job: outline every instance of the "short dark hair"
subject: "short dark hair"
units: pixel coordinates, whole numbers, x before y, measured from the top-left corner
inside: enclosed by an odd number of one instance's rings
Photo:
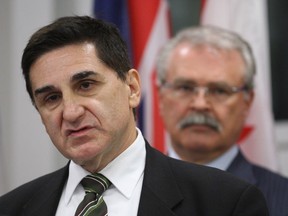
[[[32,35],[23,53],[21,62],[22,70],[26,84],[26,88],[28,92],[33,104],[35,104],[31,84],[30,75],[30,71],[32,64],[44,54],[50,51],[72,44],[79,44],[87,42],[92,43],[95,47],[98,58],[107,66],[114,70],[119,78],[125,82],[127,72],[131,69],[131,65],[126,45],[124,41],[121,37],[117,28],[112,24],[107,23],[101,20],[86,16],[66,16],[58,19],[52,23],[41,28]]]

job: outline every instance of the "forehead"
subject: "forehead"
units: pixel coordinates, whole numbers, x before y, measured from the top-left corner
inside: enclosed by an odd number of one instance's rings
[[[93,44],[87,43],[79,44],[68,45],[51,51],[39,57],[32,66],[30,70],[30,77],[32,89],[39,88],[46,85],[56,85],[71,79],[74,74],[84,71],[94,71],[103,76],[109,76],[110,73],[114,74],[110,68],[103,64],[101,60],[97,57],[97,53],[95,48]]]
[[[187,43],[181,43],[174,49],[170,56],[167,72],[167,76],[177,77],[182,76],[192,79],[200,79],[208,81],[217,81],[217,80],[225,82],[234,81],[236,82],[244,79],[244,75],[245,67],[244,61],[240,54],[237,50],[231,50],[221,49],[213,46],[207,45],[191,45]]]

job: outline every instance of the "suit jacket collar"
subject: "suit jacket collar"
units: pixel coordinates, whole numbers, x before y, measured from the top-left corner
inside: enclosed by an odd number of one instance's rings
[[[239,151],[239,152],[228,168],[227,171],[240,178],[245,180],[250,183],[254,185],[257,185],[257,180],[255,176],[253,171],[253,167],[251,163],[245,158],[241,151]]]
[[[183,199],[182,193],[180,192],[179,188],[169,164],[169,158],[152,148],[146,141],[146,160],[143,183],[138,212],[138,216],[157,216],[161,215],[170,216],[175,216],[172,210],[174,206],[180,203]],[[33,198],[28,201],[23,210],[23,216],[48,216],[55,215],[62,192],[63,188],[68,177],[69,165],[68,165],[52,174],[52,178],[44,185],[42,187]]]
[[[48,216],[55,215],[57,208],[62,192],[63,188],[68,176],[68,172],[69,162],[65,167],[53,173],[49,181],[45,184],[42,187],[33,197],[33,198],[28,201],[23,210],[23,216]]]
[[[157,216],[161,215],[170,216],[176,216],[171,209],[184,199],[180,191],[177,183],[170,167],[168,158],[157,151],[151,147],[149,145],[146,140],[146,161],[144,173],[144,177],[143,184],[140,201],[139,205],[138,216]]]

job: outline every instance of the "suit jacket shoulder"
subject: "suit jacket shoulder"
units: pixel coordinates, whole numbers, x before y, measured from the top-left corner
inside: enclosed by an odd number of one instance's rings
[[[138,212],[138,216],[196,216],[213,216],[217,215],[226,216],[264,216],[268,215],[267,210],[263,196],[257,188],[225,172],[203,166],[199,166],[187,163],[170,158],[151,148],[147,142],[146,146],[147,152],[143,183]],[[12,216],[51,216],[55,215],[59,200],[65,183],[68,176],[68,164],[66,167],[23,185],[5,195],[0,198],[0,214]]]
[[[284,216],[288,215],[288,179],[276,173],[254,164],[248,161],[240,151],[230,166],[227,171],[238,177],[243,179],[252,184],[258,187],[262,192],[267,202],[268,208],[270,212],[270,215],[275,216]]]
[[[231,215],[260,216],[268,215],[266,204],[262,194],[257,188],[235,177],[228,173],[216,169],[184,162],[170,158],[153,149],[148,144],[146,145],[147,153],[146,165],[145,167],[143,185],[138,214],[140,216],[157,216],[161,215],[170,216],[174,215],[183,216],[199,216],[218,215],[225,216]]]
[[[40,215],[42,216],[55,215],[55,214],[62,191],[68,175],[68,165],[61,169],[50,174],[46,175],[27,183],[0,197],[0,214],[12,216],[17,216],[26,215],[33,216]]]

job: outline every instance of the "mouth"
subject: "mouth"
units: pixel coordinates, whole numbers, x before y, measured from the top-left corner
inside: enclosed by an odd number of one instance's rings
[[[94,128],[90,126],[84,126],[86,127],[82,127],[77,129],[68,129],[65,134],[66,134],[67,137],[80,137],[86,135]]]
[[[182,129],[185,129],[190,128],[197,131],[205,131],[209,130],[218,131],[218,128],[214,126],[205,124],[187,124],[183,126]]]

